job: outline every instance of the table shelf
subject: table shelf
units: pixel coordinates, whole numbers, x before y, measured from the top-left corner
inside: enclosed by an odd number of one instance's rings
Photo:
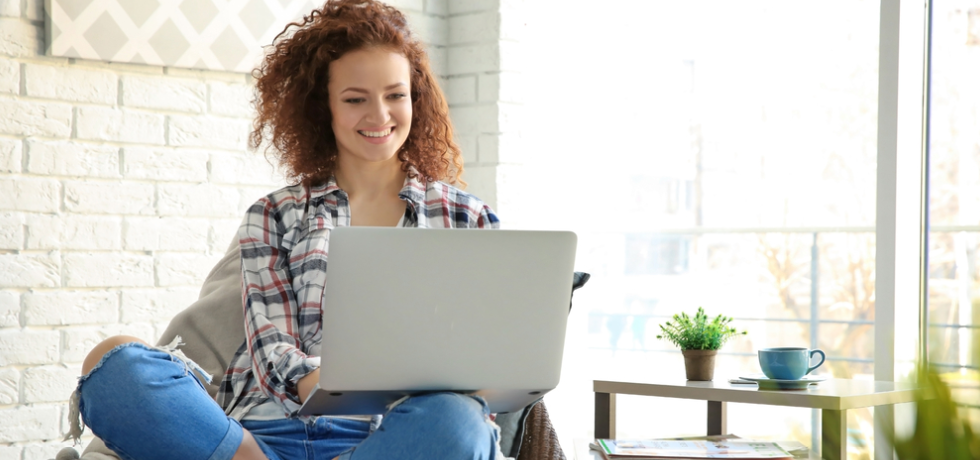
[[[600,438],[616,438],[616,395],[621,394],[699,400],[707,402],[707,435],[727,434],[727,402],[821,409],[821,444],[819,454],[829,460],[846,459],[846,432],[847,410],[914,402],[919,395],[915,386],[909,383],[842,379],[829,379],[802,390],[760,390],[756,385],[734,384],[724,381],[706,381],[666,380],[640,383],[597,380],[593,382],[595,398],[595,437]]]

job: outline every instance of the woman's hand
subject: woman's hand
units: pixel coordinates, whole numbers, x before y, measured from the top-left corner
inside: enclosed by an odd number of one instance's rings
[[[316,369],[305,376],[300,378],[297,384],[297,390],[301,403],[305,403],[309,395],[320,379],[320,369]]]

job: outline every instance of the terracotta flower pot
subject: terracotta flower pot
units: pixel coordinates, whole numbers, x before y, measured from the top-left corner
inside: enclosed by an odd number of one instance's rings
[[[709,381],[713,380],[714,367],[717,350],[681,350],[684,356],[687,380],[698,381]]]

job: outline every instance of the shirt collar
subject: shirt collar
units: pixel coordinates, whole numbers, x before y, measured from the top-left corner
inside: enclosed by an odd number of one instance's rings
[[[417,207],[424,204],[426,188],[426,184],[419,179],[419,175],[414,167],[410,167],[402,188],[398,194],[400,198],[411,203]],[[322,197],[342,191],[338,185],[335,177],[331,176],[326,183],[315,185],[310,187],[310,198],[313,199]]]
[[[326,183],[317,184],[310,187],[310,198],[313,199],[320,198],[337,192],[341,190],[337,184],[335,177],[331,176]]]
[[[425,197],[426,188],[426,184],[419,179],[419,174],[414,168],[410,167],[409,173],[406,177],[403,187],[399,193],[400,198],[413,204],[417,210],[419,206],[423,206]]]

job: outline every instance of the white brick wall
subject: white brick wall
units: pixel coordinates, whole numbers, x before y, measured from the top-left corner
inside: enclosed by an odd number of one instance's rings
[[[67,401],[84,357],[101,339],[121,333],[155,341],[171,317],[197,299],[201,281],[228,246],[248,205],[284,183],[263,154],[245,151],[252,116],[253,87],[249,75],[55,58],[43,56],[43,0],[0,0],[0,459],[48,460],[69,443],[60,442],[66,430]],[[503,153],[506,146],[517,146],[512,110],[520,105],[519,68],[501,74],[501,65],[517,61],[508,54],[515,36],[510,4],[499,0],[396,0],[390,3],[404,10],[415,32],[427,42],[434,71],[444,81],[466,160],[471,190],[496,206],[499,162],[518,162],[517,156]]]
[[[20,319],[19,319],[21,308],[19,294],[7,291],[0,291],[0,328],[9,327],[16,327],[20,325]],[[0,405],[7,404],[0,401]],[[4,375],[1,371],[0,375]]]
[[[0,357],[0,367],[11,365],[38,365],[57,362],[59,353],[60,337],[58,332],[53,330],[27,330],[5,329],[0,331],[0,350],[4,350]]]
[[[43,366],[30,368],[23,372],[23,402],[28,403],[59,402],[64,399],[64,394],[70,394],[74,390],[81,370],[81,366],[72,366],[57,365],[53,366]]]
[[[205,111],[207,107],[207,83],[203,81],[186,79],[176,79],[165,76],[130,75],[122,78],[122,104],[129,107],[156,109],[171,111],[200,113]]]
[[[0,132],[16,136],[40,136],[54,138],[67,138],[71,134],[72,118],[72,107],[67,104],[33,100],[20,100],[5,98],[0,100]]]
[[[4,369],[0,369],[0,405],[10,405],[20,403],[20,373],[17,369],[9,368]],[[1,457],[5,459],[10,457]],[[4,452],[0,449],[0,453]]]
[[[19,92],[20,84],[20,67],[17,62],[6,59],[0,58],[0,92],[7,93],[15,93]]]
[[[0,271],[3,275],[0,279],[0,288],[58,287],[61,285],[61,268],[60,257],[58,253],[36,254],[38,253],[0,254]],[[0,347],[0,351],[7,351]]]
[[[496,210],[505,226],[520,226],[517,200],[507,199],[501,189],[506,171],[519,172],[522,166],[520,142],[521,86],[520,72],[523,56],[519,41],[525,24],[520,14],[521,1],[495,0],[453,0],[448,3],[448,33],[446,89],[459,145],[463,151],[466,167],[463,179],[468,182],[468,191],[482,198]]]
[[[120,235],[121,219],[117,217],[112,217],[81,215],[65,215],[29,214],[26,218],[27,233],[26,238],[26,249],[44,250],[61,249],[94,250],[121,250],[121,240]]]
[[[66,67],[56,67],[48,65],[28,63],[24,65],[25,95],[45,99],[53,99],[74,102],[86,102],[107,105],[115,104],[117,98],[118,78],[115,74],[103,70]]]
[[[0,173],[13,173],[20,172],[22,168],[22,147],[23,143],[14,139],[0,139]]]
[[[208,156],[207,152],[191,150],[136,147],[125,147],[123,151],[123,175],[130,179],[143,179],[163,181],[183,181],[206,182],[208,178]],[[241,158],[241,155],[233,155],[237,158]],[[249,161],[243,158],[243,162]]]
[[[61,410],[58,406],[50,405],[27,405],[5,410],[0,421],[0,443],[11,443],[21,441],[31,441],[39,438],[48,440],[57,438],[59,434],[59,420],[62,414]]]
[[[152,144],[161,145],[165,144],[165,118],[162,114],[112,107],[78,107],[75,125],[77,138],[87,140],[142,144]]]
[[[108,178],[120,178],[119,157],[119,147],[98,144],[84,144],[75,142],[49,141],[27,138],[26,143],[29,154],[26,169],[28,173],[44,176],[74,176]]]
[[[115,323],[119,317],[119,294],[111,291],[86,291],[58,290],[50,291],[28,292],[22,295],[23,315],[25,326],[48,326],[82,324],[102,324]]]

